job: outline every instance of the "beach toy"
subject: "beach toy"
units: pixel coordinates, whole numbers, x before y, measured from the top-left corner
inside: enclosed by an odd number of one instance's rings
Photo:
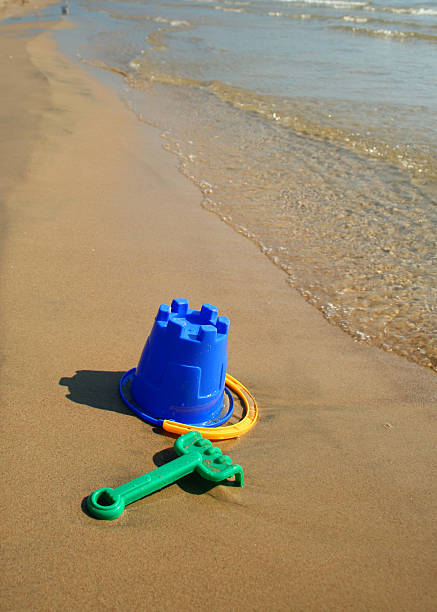
[[[229,456],[223,455],[221,450],[214,446],[197,431],[191,431],[179,437],[174,444],[174,448],[179,457],[156,469],[116,488],[101,488],[91,493],[87,500],[87,508],[90,514],[98,519],[113,520],[122,514],[126,506],[156,491],[195,471],[204,478],[216,483],[235,476],[235,481],[238,486],[243,486],[243,471],[240,465],[233,464]]]
[[[167,304],[160,305],[154,324],[143,351],[138,365],[131,378],[130,393],[143,418],[153,424],[162,424],[163,419],[170,419],[193,425],[205,426],[219,424],[231,415],[227,414],[220,418],[223,406],[227,357],[226,351],[229,323],[228,317],[218,317],[218,308],[204,303],[200,311],[189,309],[187,299],[174,299],[170,308]]]
[[[174,299],[170,307],[165,304],[160,306],[151,332],[147,340],[138,365],[124,374],[120,382],[120,393],[123,400],[130,409],[148,423],[163,427],[166,431],[181,434],[193,429],[200,430],[206,439],[223,439],[237,437],[251,429],[258,419],[257,405],[252,395],[240,382],[226,374],[227,358],[226,350],[229,325],[229,318],[218,315],[218,309],[214,306],[204,303],[200,311],[189,309],[187,299]],[[237,394],[243,405],[244,417],[238,424],[221,427],[232,415],[234,406],[232,391]]]

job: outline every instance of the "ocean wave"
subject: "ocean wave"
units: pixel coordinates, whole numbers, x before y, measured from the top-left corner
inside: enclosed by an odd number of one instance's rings
[[[213,7],[216,10],[220,10],[224,12],[239,13],[241,13],[246,12],[244,8],[231,8],[227,6],[226,7],[217,5]]]
[[[365,7],[365,10],[376,12],[386,12],[396,14],[407,14],[421,16],[437,16],[437,9],[432,8],[420,7],[403,7],[405,8],[397,7],[375,6],[368,4],[370,5]]]
[[[353,10],[364,10],[374,12],[384,12],[396,14],[408,14],[416,16],[437,16],[437,8],[425,7],[395,7],[374,5],[371,1],[363,0],[278,0],[281,2],[299,5],[297,6],[312,5],[318,7],[324,7],[334,9],[342,9],[349,8]]]
[[[167,27],[158,28],[158,29],[150,33],[146,38],[147,43],[152,47],[163,48],[166,46],[165,40],[169,33],[174,31],[187,30],[191,29],[194,27],[192,23],[188,21],[184,20],[175,20],[160,18],[153,18],[150,20],[167,24]]]
[[[343,8],[359,9],[371,4],[370,2],[358,0],[278,0],[285,3],[292,3],[300,5],[308,4],[320,7],[337,8]]]
[[[364,17],[358,17],[346,15],[342,17],[342,20],[347,22],[362,23],[366,23],[370,20],[368,18]]]
[[[380,28],[376,29],[368,28],[362,28],[354,26],[353,27],[344,25],[346,26],[332,26],[334,29],[372,37],[389,39],[401,41],[413,40],[420,40],[436,44],[437,42],[437,36],[420,32],[394,30],[387,28]]]
[[[376,17],[360,15],[343,15],[338,18],[347,23],[366,24],[380,24],[413,29],[418,27],[418,24],[412,20],[408,21],[404,21],[397,19],[388,19],[381,16]],[[271,11],[266,14],[271,17],[295,20],[302,20],[309,19],[323,21],[334,21],[332,15],[315,13],[289,13],[278,11]],[[433,36],[425,33],[417,33],[417,38],[422,38],[425,40],[432,40]],[[428,24],[426,29],[431,30],[437,29],[437,25]],[[352,30],[352,28],[344,28],[347,29]],[[384,28],[387,30],[390,28]]]
[[[413,28],[417,28],[418,26],[417,22],[411,21],[405,21],[397,19],[388,19],[381,16],[375,17],[369,17],[350,15],[344,15],[342,18],[343,21],[352,23],[365,24],[377,24],[394,25],[398,27]],[[432,30],[437,29],[437,25],[428,24],[426,27]]]
[[[418,177],[437,177],[437,160],[431,151],[419,150],[407,143],[391,145],[379,134],[334,124],[331,117],[324,122],[324,117],[307,113],[303,107],[300,111],[296,109],[296,101],[291,99],[259,94],[247,89],[235,86],[216,80],[201,80],[163,71],[161,67],[151,62],[144,55],[134,61],[136,70],[135,75],[136,87],[140,87],[143,79],[146,87],[154,83],[175,86],[206,89],[222,101],[243,112],[255,114],[276,125],[291,129],[297,134],[339,144],[357,154],[376,159],[382,159]],[[381,29],[376,35],[383,36],[394,36]],[[336,26],[350,30],[349,26]]]
[[[322,17],[307,13],[303,14],[290,14],[278,12],[270,12],[269,11],[268,16],[273,17],[282,17],[290,19],[309,19],[320,18],[324,19]]]
[[[176,20],[163,17],[159,16],[143,16],[145,15],[135,16],[124,15],[113,13],[109,13],[109,16],[114,19],[120,20],[131,21],[146,21],[166,24],[172,27],[177,27],[181,26],[186,27],[191,27],[194,25],[187,20]]]

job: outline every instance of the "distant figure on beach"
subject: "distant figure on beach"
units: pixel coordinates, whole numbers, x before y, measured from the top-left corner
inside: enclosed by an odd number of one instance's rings
[[[61,7],[62,13],[64,15],[68,15],[70,13],[70,9],[68,1]]]

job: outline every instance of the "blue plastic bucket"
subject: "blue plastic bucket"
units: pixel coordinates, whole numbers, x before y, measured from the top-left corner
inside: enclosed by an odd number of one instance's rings
[[[218,309],[214,306],[204,303],[200,311],[189,308],[187,299],[174,299],[170,307],[165,304],[160,306],[151,332],[147,340],[137,368],[129,371],[121,378],[120,389],[122,398],[131,409],[148,422],[161,425],[163,420],[171,420],[191,425],[204,426],[218,426],[227,420],[232,413],[233,403],[232,397],[229,393],[229,407],[223,415],[226,370],[227,366],[227,344],[229,320],[226,316],[218,316]]]

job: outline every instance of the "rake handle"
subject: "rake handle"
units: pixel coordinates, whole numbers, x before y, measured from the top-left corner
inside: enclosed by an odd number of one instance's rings
[[[179,457],[147,473],[124,484],[114,489],[113,493],[120,495],[123,499],[126,506],[146,496],[151,494],[193,472],[202,461],[202,455],[199,453],[191,453]]]
[[[114,489],[110,488],[101,488],[91,493],[87,500],[87,507],[90,514],[99,519],[112,520],[118,517],[123,513],[125,506],[151,494],[185,476],[193,472],[202,461],[202,454],[198,452],[191,452],[124,484]]]

